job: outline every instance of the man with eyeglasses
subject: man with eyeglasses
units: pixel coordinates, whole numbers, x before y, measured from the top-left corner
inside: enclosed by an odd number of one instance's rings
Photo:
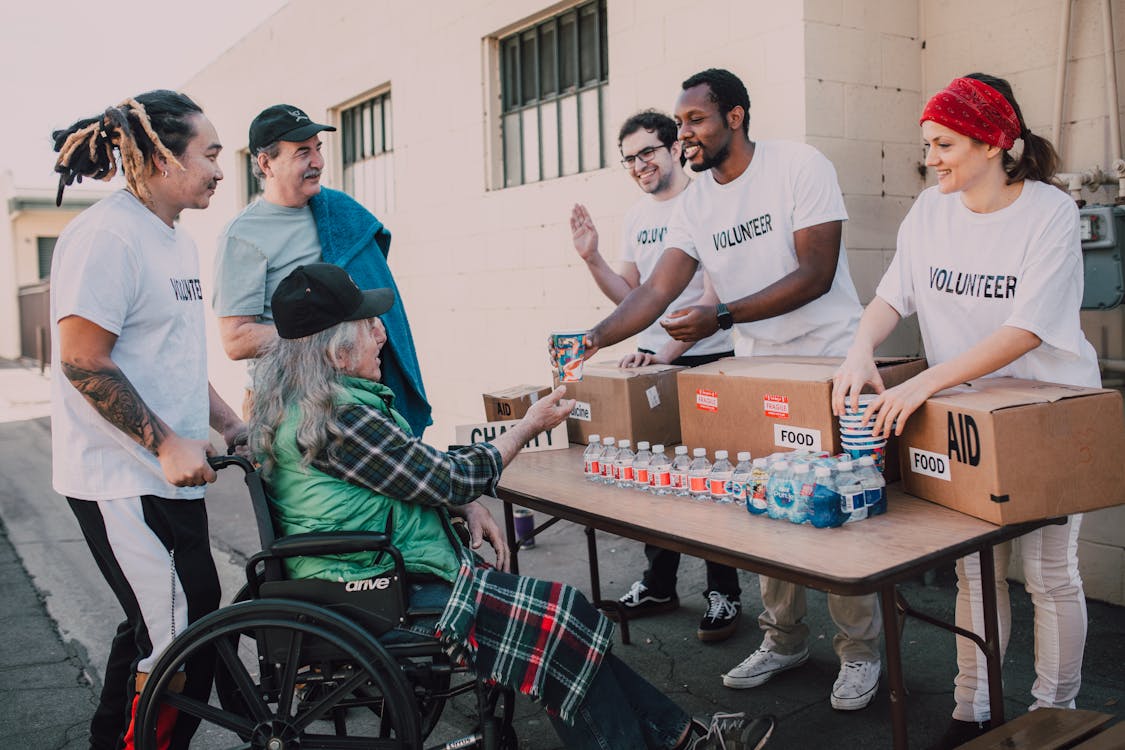
[[[629,117],[618,131],[622,165],[645,194],[629,209],[623,222],[621,272],[614,271],[600,254],[598,232],[585,206],[575,204],[571,216],[572,237],[575,248],[603,293],[617,304],[649,277],[663,253],[668,222],[691,181],[682,168],[681,146],[676,137],[676,125],[669,116],[649,109]],[[696,342],[675,341],[658,323],[652,323],[638,335],[638,352],[626,355],[619,363],[623,368],[658,363],[694,366],[734,355],[728,331],[720,330]],[[646,544],[647,570],[619,600],[630,618],[673,611],[679,606],[676,584],[680,553]],[[710,642],[722,640],[734,633],[741,610],[737,570],[728,566],[707,562],[707,609],[696,632],[699,639]],[[715,305],[718,301],[707,275],[700,267],[677,298],[667,307],[668,313],[695,305]]]
[[[696,305],[665,315],[664,328],[677,340],[691,342],[732,327],[737,331],[736,352],[741,356],[845,356],[862,312],[848,268],[841,227],[848,217],[833,166],[823,154],[805,143],[749,140],[749,96],[744,84],[729,70],[709,69],[684,80],[675,111],[679,141],[691,170],[699,173],[670,222],[661,261],[648,278],[605,319],[587,332],[587,355],[636,333],[663,315],[669,302],[701,266],[709,272],[721,303]],[[765,635],[761,647],[723,676],[724,686],[748,689],[763,684],[778,673],[804,665],[808,658],[805,589],[796,585],[760,575],[763,610],[758,621]],[[858,710],[868,705],[877,691],[881,664],[879,653],[881,618],[876,595],[850,597],[828,594],[828,611],[839,629],[833,643],[842,665],[830,696],[836,710]]]

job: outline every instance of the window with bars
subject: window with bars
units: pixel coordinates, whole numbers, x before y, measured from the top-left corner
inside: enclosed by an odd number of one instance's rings
[[[340,110],[340,133],[342,146],[344,190],[379,216],[394,210],[393,127],[390,91],[369,98]]]
[[[262,195],[262,186],[260,180],[254,175],[254,166],[256,158],[247,150],[241,151],[239,157],[243,167],[243,181],[245,189],[244,198],[246,206]]]
[[[608,48],[606,28],[606,0],[597,0],[578,5],[537,24],[498,40],[502,106],[501,133],[504,188],[606,167],[607,139],[604,122],[604,88],[608,80]]]

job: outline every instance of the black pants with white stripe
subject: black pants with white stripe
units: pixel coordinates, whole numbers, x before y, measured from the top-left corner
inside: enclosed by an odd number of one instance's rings
[[[129,725],[135,691],[134,674],[148,671],[178,632],[218,607],[221,593],[218,576],[210,550],[206,509],[203,500],[178,500],[147,496],[95,501],[67,497],[99,569],[124,610],[126,618],[118,627],[109,653],[100,700],[91,723],[90,750],[118,750]],[[188,665],[184,693],[205,701],[210,694],[215,655],[203,653]],[[186,747],[198,723],[186,719],[178,722],[171,747]]]

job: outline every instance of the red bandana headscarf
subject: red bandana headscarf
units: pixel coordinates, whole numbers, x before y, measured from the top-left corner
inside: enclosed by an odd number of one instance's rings
[[[1016,139],[1021,137],[1022,129],[1012,106],[998,90],[976,79],[963,77],[955,79],[943,90],[934,95],[924,108],[919,124],[927,120],[931,120],[979,141],[1007,150],[1011,149]]]

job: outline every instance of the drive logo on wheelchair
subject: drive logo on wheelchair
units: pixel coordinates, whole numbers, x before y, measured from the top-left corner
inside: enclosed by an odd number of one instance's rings
[[[344,589],[348,592],[353,592],[389,589],[392,580],[389,576],[369,579],[346,582]]]

